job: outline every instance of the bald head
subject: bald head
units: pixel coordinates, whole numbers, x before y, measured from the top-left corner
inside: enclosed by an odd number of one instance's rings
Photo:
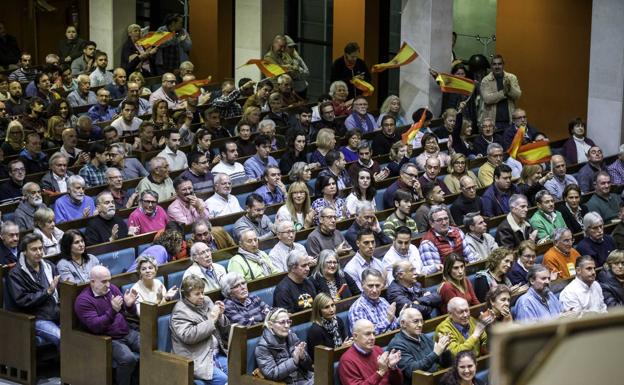
[[[374,324],[370,321],[366,319],[360,319],[355,322],[353,329],[353,333],[362,333],[367,330],[372,328],[373,330],[374,328]]]
[[[93,267],[90,272],[90,286],[93,292],[97,296],[101,296],[107,294],[110,289],[110,285],[111,277],[110,271],[105,266],[99,265]]]
[[[373,350],[375,343],[374,324],[370,321],[365,319],[361,319],[356,321],[353,327],[353,332],[354,342],[358,347],[366,352],[369,352]]]

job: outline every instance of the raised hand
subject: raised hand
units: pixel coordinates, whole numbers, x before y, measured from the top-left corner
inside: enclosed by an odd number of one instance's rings
[[[83,215],[83,217],[89,217],[91,212],[91,211],[90,207],[85,207],[85,208],[82,213]]]
[[[137,300],[138,294],[135,290],[128,289],[124,294],[123,301],[126,307],[130,307],[135,304],[136,300]]]
[[[387,372],[388,368],[388,360],[389,352],[386,351],[383,353],[377,358],[378,370],[382,376]]]
[[[116,296],[112,298],[111,299],[111,304],[115,312],[119,312],[121,309],[124,299],[120,296]]]
[[[52,295],[56,289],[58,285],[60,277],[58,274],[57,276],[55,276],[49,284],[47,291],[49,295]]]
[[[173,299],[176,295],[178,291],[178,289],[175,285],[169,289],[166,293],[165,296],[165,300],[169,301]]]
[[[440,334],[440,335],[437,342],[435,342],[433,350],[436,355],[440,356],[447,348],[450,343],[451,339],[449,335],[444,334]]]
[[[395,319],[396,307],[396,302],[392,302],[394,303],[391,303],[387,310],[387,318],[389,322],[391,322]]]
[[[114,240],[118,239],[119,231],[119,226],[120,225],[116,224],[112,227],[111,232],[110,241],[114,241]]]

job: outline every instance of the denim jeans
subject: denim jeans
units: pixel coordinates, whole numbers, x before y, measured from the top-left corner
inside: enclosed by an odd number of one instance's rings
[[[54,321],[44,320],[35,320],[35,333],[37,337],[38,337],[46,343],[50,343],[55,345],[58,349],[60,346],[60,329],[58,325]]]
[[[228,378],[227,357],[221,354],[219,354],[214,357],[213,370],[213,376],[212,380],[205,380],[195,379],[194,384],[199,385],[223,385],[227,384]]]
[[[119,385],[130,385],[132,377],[139,360],[138,355],[140,348],[140,336],[138,332],[130,328],[127,335],[120,339],[112,339],[112,358],[116,366],[116,383]]]

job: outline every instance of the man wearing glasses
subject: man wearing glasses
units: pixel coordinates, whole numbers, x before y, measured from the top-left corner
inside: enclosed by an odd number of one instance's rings
[[[269,257],[275,268],[281,272],[288,272],[287,259],[289,254],[296,251],[300,251],[307,254],[304,246],[294,242],[295,238],[295,231],[293,221],[280,221],[276,223],[277,237],[280,241],[270,250]]]
[[[0,203],[4,204],[21,199],[22,195],[22,189],[26,173],[25,165],[22,160],[17,159],[10,162],[8,166],[9,176],[9,180],[1,185],[0,186]]]
[[[592,257],[596,263],[596,267],[601,267],[605,262],[610,252],[616,249],[615,243],[611,235],[604,234],[604,223],[602,218],[597,212],[589,212],[584,216],[583,221],[585,232],[585,236],[578,244],[576,248],[580,255],[588,255]]]
[[[421,186],[418,180],[418,170],[416,165],[412,163],[406,163],[401,168],[398,180],[388,187],[384,193],[383,197],[384,209],[394,208],[394,195],[397,190],[401,189],[411,193],[412,195],[412,202],[415,202],[421,199],[422,195]]]
[[[310,256],[317,257],[322,250],[328,249],[333,250],[334,248],[339,255],[344,255],[350,252],[352,249],[348,244],[340,231],[336,229],[336,211],[330,208],[324,208],[321,212],[319,226],[309,235],[306,245],[306,250]]]
[[[34,214],[37,209],[41,207],[45,208],[46,206],[43,202],[41,188],[36,182],[27,182],[22,189],[23,193],[23,199],[15,211],[15,220],[21,231],[25,231],[34,228]]]
[[[489,186],[493,183],[494,177],[494,169],[503,163],[503,148],[500,144],[496,143],[490,143],[487,148],[487,162],[482,165],[478,171],[478,178],[484,188],[485,187]]]
[[[172,73],[166,73],[162,75],[161,83],[161,87],[155,91],[151,94],[149,99],[150,105],[154,105],[156,101],[161,100],[165,100],[167,103],[170,110],[181,109],[186,107],[186,103],[178,98],[175,92],[176,84],[176,76]]]
[[[431,207],[428,215],[428,219],[430,224],[430,230],[423,237],[419,249],[423,265],[423,274],[431,274],[441,270],[443,266],[444,258],[451,253],[456,253],[463,256],[469,262],[473,262],[479,259],[472,250],[467,246],[464,233],[458,228],[450,225],[450,219],[445,205],[436,205]]]
[[[138,227],[137,235],[150,232],[163,230],[168,222],[167,214],[165,210],[158,205],[158,193],[149,189],[141,192],[139,201],[139,205],[130,215],[128,219],[129,226]]]
[[[298,312],[312,307],[313,300],[316,295],[316,289],[312,281],[307,278],[310,271],[310,260],[305,250],[299,250],[289,253],[287,259],[287,269],[288,273],[276,287],[273,296],[273,306],[285,308],[290,313]]]

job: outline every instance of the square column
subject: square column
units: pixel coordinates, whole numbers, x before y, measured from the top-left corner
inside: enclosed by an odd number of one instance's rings
[[[620,0],[593,0],[592,12],[589,80],[588,113],[587,120],[588,134],[603,150],[605,156],[616,154],[619,150],[619,146],[624,140],[622,129],[624,122],[624,58],[622,54],[624,50],[624,26],[622,22],[624,18],[624,3]]]
[[[436,115],[440,108],[442,96],[439,87],[429,73],[426,62],[430,63],[432,67],[439,71],[449,72],[451,65],[451,60],[453,20],[453,0],[404,0],[402,5],[401,24],[401,41],[407,42],[418,52],[419,56],[415,61],[405,66],[400,67],[400,84],[399,93],[404,109],[409,116],[420,107],[429,106],[430,110]]]
[[[89,0],[89,39],[97,43],[97,49],[106,52],[108,56],[109,69],[119,66],[121,61],[121,49],[127,38],[127,27],[136,22],[136,0]]]

